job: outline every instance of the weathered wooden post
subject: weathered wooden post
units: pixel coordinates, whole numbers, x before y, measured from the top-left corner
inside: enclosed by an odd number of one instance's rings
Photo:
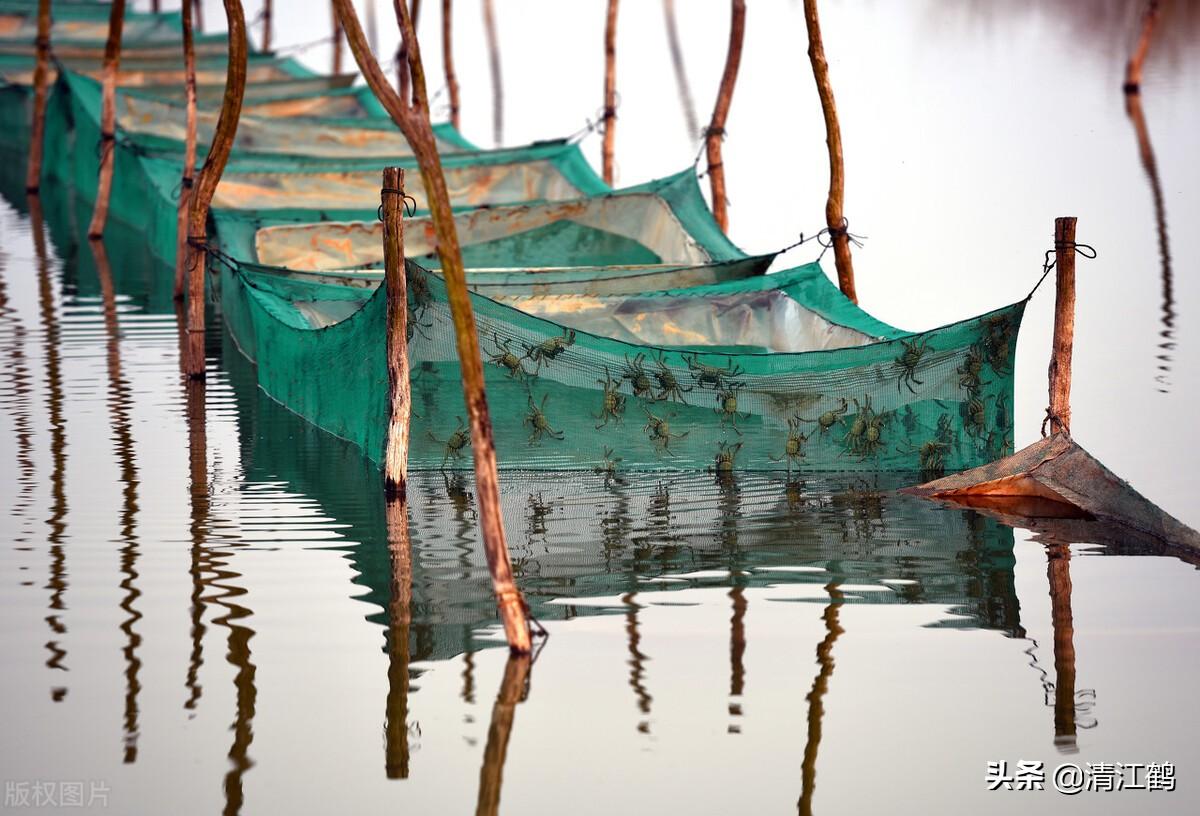
[[[113,0],[110,12],[108,36],[106,40],[102,79],[102,99],[100,144],[100,161],[96,197],[92,217],[88,230],[88,238],[95,239],[101,238],[107,219],[115,155],[115,138],[116,116],[115,99],[117,75],[119,68],[121,44],[126,0]]]
[[[176,264],[173,296],[177,302],[184,299],[187,256],[187,235],[188,217],[194,183],[197,131],[197,105],[195,59],[192,18],[192,5],[185,0],[182,6],[182,34],[185,74],[185,89],[186,113],[184,164],[181,178],[177,214]]]
[[[203,19],[203,0],[195,0],[192,3],[195,14],[195,30],[201,32],[204,30]],[[182,0],[185,4],[190,0]]]
[[[261,50],[265,53],[271,52],[272,26],[272,0],[263,0],[263,5],[261,14],[262,24],[263,25]]]
[[[396,59],[397,85],[398,91],[402,99],[408,100],[412,98],[411,76],[408,65],[408,48],[402,37],[397,52]],[[420,8],[420,0],[410,0],[409,15],[413,22],[414,30],[418,24]],[[393,4],[397,14],[397,21],[399,25],[399,5],[405,0],[394,0]]]
[[[857,299],[850,247],[850,240],[843,212],[844,188],[844,165],[839,123],[822,42],[816,0],[804,0],[805,17],[809,40],[808,52],[822,106],[826,128],[830,168],[830,185],[826,208],[826,223],[833,247],[840,291],[851,301],[857,303]]]
[[[31,137],[26,182],[26,194],[37,194],[40,188],[40,179],[44,148],[45,121],[49,79],[49,66],[51,19],[50,0],[39,0],[38,9],[36,51],[36,61],[33,80],[34,95],[32,116]]]
[[[383,220],[385,271],[384,283],[387,297],[387,340],[386,347],[389,384],[389,418],[384,461],[385,489],[388,497],[406,501],[406,493],[411,405],[409,366],[407,348],[407,299],[403,236],[404,171],[396,166],[383,169],[383,185],[381,195]]]
[[[247,44],[244,13],[240,0],[224,0],[228,29],[228,60],[226,85],[222,105],[206,160],[197,180],[190,205],[187,238],[188,303],[186,373],[192,379],[205,379],[205,295],[207,220],[209,207],[233,147],[244,94],[247,66]]]
[[[677,29],[674,0],[663,0],[664,18],[672,64],[689,139],[696,139],[699,135],[699,128],[693,98],[687,77]]]
[[[1051,603],[1054,663],[1055,668],[1054,703],[1055,743],[1061,752],[1075,752],[1077,728],[1075,703],[1076,687],[1076,662],[1073,638],[1072,587],[1070,572],[1070,550],[1067,544],[1049,544],[1047,548],[1047,573]]]
[[[503,771],[515,715],[515,707],[523,699],[531,666],[531,658],[527,655],[509,655],[500,689],[493,707],[483,762],[481,767],[476,816],[495,816],[499,811]]]
[[[465,401],[470,421],[482,537],[499,610],[511,651],[528,654],[532,645],[524,600],[515,584],[502,521],[494,441],[486,397],[478,334],[466,284],[464,267],[449,196],[429,117],[428,99],[419,45],[405,4],[399,3],[403,37],[407,40],[416,104],[412,106],[391,87],[367,44],[351,0],[333,0],[352,51],[369,86],[401,130],[411,146],[420,169],[424,191],[430,209],[456,337]]]
[[[604,127],[602,150],[602,173],[605,183],[611,186],[614,181],[614,162],[616,103],[616,76],[615,59],[618,0],[608,0],[604,40],[605,70],[603,119]]]
[[[485,31],[489,60],[489,65],[493,94],[493,130],[494,142],[497,147],[501,145],[503,140],[503,88],[497,29],[492,0],[483,0],[483,11]]]
[[[1077,218],[1073,217],[1060,217],[1055,219],[1056,287],[1053,345],[1048,374],[1049,386],[1049,405],[1047,413],[1051,434],[1065,433],[1070,435],[1070,398],[1075,306],[1075,239]]]
[[[337,11],[336,2],[332,6],[333,17],[332,22],[332,57],[331,74],[337,75],[341,73],[342,63],[342,42],[343,36],[342,23]]]
[[[444,72],[449,98],[451,124],[457,129],[460,124],[460,91],[454,67],[452,43],[452,0],[442,0],[442,45]]]
[[[712,203],[714,217],[723,232],[728,232],[728,206],[721,147],[725,132],[725,127],[739,68],[744,36],[746,7],[744,0],[732,0],[730,39],[725,66],[711,121],[705,133],[708,166],[707,170],[711,185]]]

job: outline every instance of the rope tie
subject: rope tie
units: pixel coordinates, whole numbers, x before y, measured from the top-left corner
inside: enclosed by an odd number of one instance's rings
[[[382,200],[384,196],[390,194],[402,196],[402,201],[407,217],[412,218],[416,211],[416,203],[415,198],[407,194],[402,188],[381,187],[381,203],[377,210],[377,218],[379,222],[384,222],[383,205]]]
[[[101,131],[95,150],[95,154],[97,158],[102,160],[105,158],[105,154],[112,151],[116,138],[115,133]]]
[[[1096,259],[1098,252],[1093,246],[1077,242],[1066,242],[1056,241],[1054,247],[1045,251],[1042,275],[1026,297],[1025,302],[1029,301],[1040,287],[1050,272],[1056,265],[1056,256],[1059,250],[1073,251],[1078,255],[1087,259]]]

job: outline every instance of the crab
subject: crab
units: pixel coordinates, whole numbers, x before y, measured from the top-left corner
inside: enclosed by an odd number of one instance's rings
[[[907,387],[911,393],[916,394],[915,385],[923,385],[924,383],[916,377],[916,368],[925,354],[928,350],[928,338],[920,338],[910,342],[903,339],[899,340],[904,349],[895,360],[895,364],[901,370],[897,382],[897,390],[900,391],[901,386]]]
[[[431,431],[427,432],[430,438],[435,442],[444,446],[444,452],[441,469],[445,469],[446,464],[449,459],[459,460],[463,458],[463,452],[471,443],[470,435],[461,417],[456,417],[458,424],[456,430],[452,432],[448,439],[444,441],[436,438]]]
[[[575,333],[573,329],[564,328],[562,335],[548,338],[533,346],[526,345],[526,352],[525,357],[536,363],[536,373],[540,373],[540,369],[543,363],[554,360],[568,348],[575,343]]]
[[[648,421],[644,429],[653,443],[667,453],[673,455],[669,448],[669,444],[672,439],[681,439],[687,437],[689,432],[678,434],[671,433],[668,419],[674,418],[673,413],[664,419],[656,416],[643,406],[643,410],[648,417]]]
[[[418,317],[422,316],[432,301],[432,294],[430,290],[426,273],[414,265],[406,265],[406,298],[410,308]]]
[[[621,379],[613,380],[610,375],[608,368],[605,367],[605,379],[595,381],[604,387],[601,410],[601,414],[594,417],[602,421],[594,427],[598,429],[607,425],[610,419],[619,424],[625,408],[626,397],[618,391]]]
[[[692,391],[693,387],[684,387],[680,384],[672,371],[667,366],[663,355],[660,351],[655,360],[657,367],[651,374],[658,383],[659,391],[655,396],[656,400],[661,401],[672,399],[687,404],[682,393]]]
[[[723,368],[709,365],[699,364],[697,354],[683,355],[689,370],[692,372],[696,386],[703,388],[710,387],[716,390],[720,390],[725,386],[727,378],[732,379],[744,373],[744,369],[727,358],[727,366]]]
[[[823,412],[817,419],[807,419],[797,416],[797,419],[807,423],[816,423],[819,427],[819,433],[822,435],[833,427],[848,410],[848,404],[845,398],[840,398],[840,407]]]
[[[963,363],[955,370],[959,377],[958,384],[972,396],[976,395],[982,386],[988,384],[981,380],[984,362],[984,355],[978,344],[970,346]]]
[[[964,428],[968,435],[977,438],[982,438],[986,430],[987,419],[986,414],[986,398],[974,396],[968,401],[961,404],[961,411]]]
[[[787,419],[788,433],[784,446],[783,455],[779,457],[768,455],[771,460],[777,462],[786,462],[789,475],[792,464],[796,463],[798,467],[801,461],[805,456],[804,446],[808,440],[808,436],[800,431],[802,420],[798,415]]]
[[[535,405],[531,394],[527,397],[528,401],[529,412],[524,419],[524,424],[528,425],[532,431],[528,441],[529,445],[533,445],[539,442],[544,435],[557,440],[563,439],[565,434],[552,428],[545,415],[544,410],[549,394],[545,394],[542,398],[540,405]]]
[[[619,464],[623,458],[613,456],[614,452],[612,448],[604,447],[602,463],[594,469],[596,473],[604,475],[607,480],[614,478],[616,476]]]
[[[716,398],[717,407],[713,411],[719,415],[722,426],[728,422],[739,436],[743,433],[737,426],[737,421],[739,417],[744,420],[749,418],[751,414],[738,412],[737,389],[732,386],[725,390],[718,391]]]
[[[507,369],[509,377],[522,380],[526,379],[531,375],[523,367],[522,359],[513,353],[510,347],[511,340],[507,338],[501,342],[497,333],[493,333],[495,352],[488,354],[490,361]]]
[[[715,457],[714,464],[714,468],[718,474],[725,473],[730,473],[734,468],[735,458],[744,443],[740,442],[730,445],[723,441],[719,443],[718,451]]]
[[[635,396],[654,399],[652,382],[643,365],[645,357],[644,353],[638,353],[632,360],[625,354],[626,365],[621,377],[628,381]]]
[[[910,444],[907,449],[897,448],[899,453],[917,453],[921,473],[932,476],[939,476],[943,474],[945,469],[944,452],[950,447],[949,443],[935,439],[926,440],[918,449]]]
[[[1007,374],[1010,362],[1010,341],[1014,333],[1015,328],[1012,316],[1008,314],[985,317],[979,322],[985,333],[982,343],[987,361],[996,372],[1003,374]]]
[[[890,413],[877,413],[872,407],[870,397],[865,395],[862,405],[856,399],[852,399],[856,410],[855,418],[842,440],[846,452],[859,456],[861,461],[876,454],[883,446],[882,427],[890,421]]]

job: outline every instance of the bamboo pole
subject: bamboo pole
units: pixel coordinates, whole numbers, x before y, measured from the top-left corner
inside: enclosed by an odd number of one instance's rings
[[[115,98],[117,77],[119,66],[125,7],[125,0],[113,0],[110,11],[108,35],[105,47],[102,80],[102,100],[100,136],[100,161],[96,197],[91,221],[88,230],[88,238],[94,240],[100,238],[104,229],[108,214],[115,157],[115,133],[116,119]]]
[[[195,59],[191,4],[185,0],[182,7],[182,34],[185,74],[186,115],[184,165],[181,179],[177,215],[176,263],[173,297],[177,301],[183,301],[185,288],[187,253],[187,224],[193,188],[196,158],[197,122],[197,104]]]
[[[343,33],[341,20],[337,12],[336,2],[332,6],[333,17],[332,22],[332,57],[331,74],[336,75],[341,74],[342,62],[342,47]]]
[[[723,232],[728,232],[728,205],[722,156],[722,143],[725,133],[725,126],[739,69],[744,37],[746,8],[744,0],[732,0],[730,38],[725,66],[711,121],[705,133],[708,168],[707,172],[710,180],[714,218]]]
[[[272,0],[263,0],[263,6],[261,14],[262,24],[263,25],[261,50],[265,53],[271,52],[272,26]]]
[[[454,67],[452,43],[452,0],[442,0],[442,45],[444,72],[448,93],[450,109],[450,121],[456,130],[460,127],[460,91]]]
[[[687,77],[676,22],[674,0],[663,0],[664,19],[667,33],[668,45],[686,127],[689,139],[695,139],[699,134],[699,127],[693,98]]]
[[[33,81],[34,94],[30,145],[26,181],[26,193],[32,195],[37,194],[39,190],[44,147],[45,117],[48,93],[51,20],[51,0],[39,0],[38,9],[36,51],[36,62]]]
[[[411,76],[408,65],[408,48],[406,43],[402,38],[398,47],[396,59],[397,87],[401,98],[407,100],[412,99],[412,104],[416,103],[412,90]],[[415,31],[418,24],[420,8],[420,0],[410,0],[409,14]],[[397,16],[397,22],[400,23],[400,6],[405,0],[392,0]]]
[[[1047,413],[1051,434],[1064,433],[1070,434],[1070,399],[1075,303],[1075,239],[1077,218],[1071,217],[1061,217],[1055,219],[1056,283],[1056,294],[1052,356],[1049,366],[1049,405]]]
[[[410,686],[410,639],[412,596],[412,558],[407,507],[403,502],[387,500],[385,511],[392,568],[391,595],[389,607],[389,643],[388,690],[385,715],[385,774],[388,779],[406,779],[409,775],[410,751],[408,741],[408,701]]]
[[[245,88],[247,64],[247,44],[244,12],[240,0],[224,0],[228,29],[228,61],[226,85],[222,105],[206,160],[197,180],[190,204],[187,239],[188,298],[186,367],[188,376],[193,379],[205,379],[205,276],[207,268],[206,238],[208,209],[234,144]]]
[[[488,53],[490,73],[493,93],[493,136],[495,145],[499,147],[503,140],[503,88],[497,28],[492,0],[482,0],[485,31]]]
[[[468,293],[463,262],[445,180],[430,123],[424,71],[419,46],[406,6],[400,2],[402,35],[409,43],[409,55],[416,105],[409,105],[390,85],[368,47],[351,0],[334,0],[352,51],[367,82],[412,146],[429,206],[455,331],[465,399],[470,421],[482,537],[500,613],[509,646],[514,653],[528,653],[532,647],[524,600],[515,584],[502,521],[493,435],[486,397],[478,335]]]
[[[1070,548],[1063,544],[1052,544],[1047,547],[1047,574],[1051,599],[1055,676],[1054,694],[1055,743],[1060,751],[1071,752],[1075,749],[1077,729],[1075,711],[1076,662],[1073,641],[1072,586],[1070,574]]]
[[[404,169],[389,167],[383,170],[382,206],[384,230],[385,282],[387,300],[387,361],[389,380],[389,419],[384,462],[385,489],[388,496],[404,502],[406,497],[410,417],[411,411],[410,381],[407,345],[407,319],[408,315],[403,235]]]
[[[830,185],[826,208],[826,222],[833,246],[839,286],[844,296],[856,304],[857,300],[849,238],[843,213],[844,189],[844,164],[840,130],[834,97],[828,74],[828,67],[822,43],[816,0],[804,0],[805,17],[809,40],[808,52],[822,107],[826,128],[830,167]]]
[[[616,106],[616,71],[615,67],[616,47],[616,31],[618,8],[618,0],[608,0],[604,41],[605,67],[604,100],[603,118],[604,126],[602,149],[602,173],[605,183],[611,186],[614,181],[614,161]]]
[[[495,816],[499,810],[503,770],[514,720],[516,705],[523,699],[532,662],[528,655],[510,655],[506,664],[501,686],[493,707],[483,762],[481,767],[476,816]]]

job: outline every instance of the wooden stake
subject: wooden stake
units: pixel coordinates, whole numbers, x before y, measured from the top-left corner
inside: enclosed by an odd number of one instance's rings
[[[602,148],[602,173],[605,183],[611,186],[614,181],[614,160],[616,105],[616,83],[615,54],[618,0],[608,0],[604,43],[605,63],[604,104],[603,116],[604,128]]]
[[[452,0],[442,0],[442,42],[444,73],[448,91],[450,110],[450,121],[456,130],[460,127],[460,92],[453,62],[452,37]]]
[[[689,140],[697,138],[700,132],[693,99],[685,68],[676,22],[674,0],[663,0],[664,16],[670,54]]]
[[[493,94],[493,131],[494,143],[498,148],[503,142],[503,92],[497,30],[492,0],[482,0],[484,21]]]
[[[272,0],[263,0],[263,6],[261,15],[263,28],[262,35],[262,43],[261,48],[262,52],[267,53],[271,51],[272,23]]]
[[[202,0],[194,0],[193,4],[195,15],[195,30],[202,33],[204,29],[203,20],[203,4]],[[190,1],[188,0],[183,0],[184,4]]]
[[[1070,434],[1070,399],[1075,303],[1075,239],[1077,218],[1071,217],[1061,217],[1055,219],[1056,281],[1056,294],[1052,356],[1049,366],[1049,404],[1047,416],[1051,434],[1063,433]]]
[[[523,699],[532,661],[528,655],[509,655],[500,689],[493,707],[483,762],[481,767],[476,816],[495,816],[499,810],[503,770],[514,719],[516,705]]]
[[[805,17],[809,40],[808,52],[822,106],[826,128],[830,167],[830,185],[826,208],[826,221],[833,246],[840,289],[845,297],[857,304],[857,299],[848,233],[843,212],[844,186],[844,165],[839,123],[822,42],[816,0],[804,0]]]
[[[411,404],[409,368],[407,346],[407,320],[408,316],[403,236],[404,170],[394,167],[383,169],[382,207],[384,228],[385,281],[387,300],[387,343],[386,348],[389,379],[389,419],[384,462],[385,489],[388,497],[406,501],[406,492]]]
[[[116,119],[115,96],[125,9],[125,0],[113,0],[110,11],[108,35],[105,47],[102,80],[102,100],[100,136],[100,163],[95,204],[87,236],[94,240],[101,237],[107,219],[115,154],[115,133]]]
[[[406,6],[400,2],[402,35],[409,43],[409,57],[416,103],[411,106],[391,87],[367,45],[351,0],[333,0],[354,56],[366,81],[411,145],[420,169],[424,190],[429,206],[455,331],[465,400],[470,420],[482,536],[501,618],[511,651],[528,654],[532,645],[524,600],[515,584],[502,521],[494,441],[486,396],[479,340],[465,279],[465,272],[449,196],[429,118],[428,97],[419,46]]]
[[[208,210],[233,146],[241,110],[246,80],[247,60],[247,43],[244,13],[240,0],[224,0],[228,29],[228,61],[226,85],[222,105],[206,160],[197,180],[190,204],[187,238],[188,302],[186,369],[191,379],[205,379],[205,278],[207,267],[206,239]]]
[[[388,675],[388,691],[385,716],[385,773],[388,779],[405,779],[409,777],[408,710],[412,592],[412,560],[407,507],[402,501],[387,500],[385,508],[389,550],[392,566],[391,598],[389,606],[390,641]]]
[[[191,3],[184,1],[182,8],[182,33],[185,73],[186,120],[184,162],[177,212],[176,268],[173,294],[176,302],[184,299],[187,257],[188,218],[193,188],[196,157],[197,123],[197,104],[195,60]]]
[[[416,103],[415,99],[412,94],[411,79],[408,63],[408,48],[402,37],[397,52],[396,64],[397,76],[397,87],[401,98],[407,100],[412,98],[412,104]],[[413,22],[414,30],[418,24],[420,7],[420,0],[410,0],[409,14]],[[405,0],[393,0],[393,4],[396,11],[398,25],[400,20],[400,5]]]
[[[40,179],[44,147],[45,120],[49,80],[49,66],[51,19],[50,0],[39,0],[38,11],[36,50],[36,62],[33,81],[34,93],[31,135],[26,183],[26,194],[37,194],[40,187]]]
[[[336,3],[332,6],[333,12],[332,55],[332,59],[331,74],[336,75],[341,74],[342,62],[342,45],[343,35],[341,19],[337,14]]]
[[[732,11],[729,46],[724,70],[711,121],[706,133],[707,172],[711,182],[712,204],[714,217],[723,232],[728,232],[728,206],[721,147],[725,132],[725,126],[739,69],[745,28],[745,0],[731,0]]]
[[[1158,0],[1148,0],[1143,14],[1141,31],[1135,49],[1128,62],[1123,90],[1127,94],[1139,94],[1143,67],[1148,52],[1153,32],[1158,20],[1161,8]]]
[[[1072,586],[1070,574],[1070,551],[1068,545],[1054,544],[1047,547],[1047,573],[1051,599],[1055,674],[1055,743],[1062,751],[1073,751],[1076,740],[1075,695],[1076,689],[1075,652],[1073,642]]]

